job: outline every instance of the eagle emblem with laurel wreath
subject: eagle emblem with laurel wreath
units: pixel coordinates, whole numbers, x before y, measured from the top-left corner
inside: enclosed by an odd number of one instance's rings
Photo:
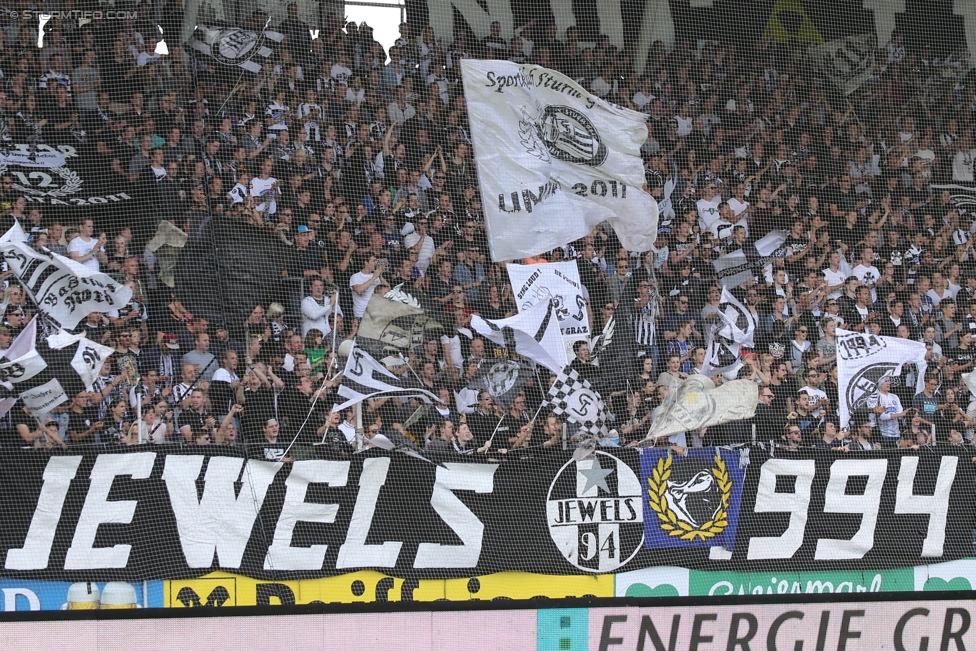
[[[731,506],[733,483],[727,464],[716,454],[713,459],[714,464],[709,468],[699,470],[684,481],[673,479],[674,459],[671,455],[661,456],[648,478],[648,505],[658,518],[658,526],[669,536],[692,543],[698,540],[707,541],[723,533],[729,524],[729,510]]]

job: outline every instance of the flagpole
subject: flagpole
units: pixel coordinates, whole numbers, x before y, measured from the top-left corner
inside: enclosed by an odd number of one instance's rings
[[[333,289],[333,295],[335,298],[335,304],[333,305],[332,312],[333,321],[332,326],[332,346],[330,352],[330,362],[326,374],[331,371],[333,365],[338,366],[338,354],[336,349],[337,333],[337,324],[339,305],[338,287],[334,284],[329,282]]]
[[[404,357],[402,352],[398,355],[407,367],[412,373],[419,383],[423,386],[423,381],[417,373],[413,368],[408,359]]]
[[[543,398],[533,417],[530,419],[529,424],[533,424],[547,401],[543,393]],[[489,444],[492,443],[495,436],[505,416],[499,419],[491,436],[488,441]],[[535,376],[539,385],[541,391],[541,382],[539,379],[538,366],[536,366],[535,372]]]
[[[304,421],[296,433],[286,449],[282,457],[287,457],[288,453],[305,427],[312,413],[323,388],[324,388],[326,384],[332,378],[328,378],[327,374],[323,374],[323,381],[318,390],[316,390],[313,400]]]

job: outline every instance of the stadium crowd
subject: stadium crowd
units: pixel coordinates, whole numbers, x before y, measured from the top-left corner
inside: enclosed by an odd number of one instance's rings
[[[584,44],[573,27],[557,40],[554,25],[529,22],[506,41],[496,25],[484,40],[460,32],[452,44],[435,41],[432,29],[403,24],[396,44],[384,52],[367,26],[326,18],[314,40],[292,6],[279,29],[286,37],[256,75],[169,43],[169,55],[158,54],[159,33],[180,34],[180,2],[168,2],[162,15],[143,2],[135,20],[49,23],[40,49],[35,25],[9,14],[0,17],[0,135],[5,151],[16,143],[73,147],[97,184],[134,201],[65,215],[22,195],[12,174],[0,175],[4,230],[17,221],[36,244],[113,275],[133,288],[133,302],[113,312],[90,314],[78,329],[117,350],[94,386],[40,421],[18,405],[0,422],[0,435],[7,446],[99,446],[136,444],[249,445],[258,457],[285,461],[322,451],[342,455],[379,437],[423,448],[439,458],[561,448],[580,434],[544,408],[545,379],[533,379],[507,411],[464,388],[485,361],[511,354],[470,331],[472,313],[495,320],[518,312],[504,264],[491,262],[458,65],[465,56],[529,61],[560,70],[608,101],[646,113],[648,138],[643,150],[648,188],[662,206],[657,251],[641,254],[624,250],[609,226],[527,262],[576,261],[595,333],[611,318],[625,324],[614,343],[628,364],[593,363],[587,342],[575,344],[573,367],[602,390],[615,422],[603,445],[632,445],[642,439],[673,382],[700,371],[721,293],[712,262],[779,229],[789,232],[782,251],[752,281],[732,290],[760,324],[739,375],[760,383],[760,405],[755,419],[674,437],[665,443],[682,447],[748,441],[755,435],[788,448],[811,445],[847,450],[973,442],[976,404],[960,376],[976,366],[976,266],[973,217],[932,184],[973,182],[972,112],[976,109],[976,83],[958,70],[962,59],[907,49],[900,34],[878,52],[874,76],[846,100],[804,56],[804,48],[764,41],[749,49],[679,40],[671,52],[656,43],[643,74],[634,74],[632,57],[603,38]],[[394,369],[441,398],[418,422],[407,424],[417,401],[381,398],[365,403],[361,423],[352,409],[332,415],[338,382],[334,347],[355,335],[371,295],[397,289],[417,298],[443,327]],[[251,312],[208,320],[192,312],[201,309],[166,283],[148,242],[166,221],[205,246],[187,247],[179,264],[191,269],[220,253],[204,236],[214,221],[238,224],[275,255],[281,289],[271,295],[247,296]],[[929,361],[924,391],[917,394],[914,366],[881,383],[877,406],[840,431],[834,341],[837,328],[924,341]],[[16,282],[7,286],[0,349],[4,349],[37,311]],[[257,13],[243,26],[261,30],[267,17]]]

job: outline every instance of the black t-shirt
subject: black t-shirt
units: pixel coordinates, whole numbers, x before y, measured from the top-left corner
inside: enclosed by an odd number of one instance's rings
[[[274,393],[272,389],[267,387],[261,387],[256,392],[248,388],[244,392],[245,399],[244,410],[241,415],[243,434],[246,442],[258,439],[267,421],[275,416],[274,407]]]
[[[963,365],[970,364],[976,357],[976,347],[970,346],[969,348],[963,349],[962,347],[952,348],[945,351],[945,355],[949,358],[951,364],[956,365]]]
[[[447,296],[452,293],[453,284],[452,279],[448,279],[448,281],[444,281],[438,276],[434,276],[430,281],[429,292],[429,296],[435,299]]]
[[[207,430],[206,420],[213,417],[210,413],[205,410],[202,414],[197,412],[192,409],[185,409],[179,415],[176,429],[180,430],[185,426],[189,426],[192,433],[191,440]]]
[[[258,441],[247,446],[248,453],[248,457],[258,459],[275,462],[280,461],[284,458],[288,443],[279,436],[274,443],[268,441],[263,437]]]
[[[109,326],[101,323],[92,326],[87,321],[83,321],[75,328],[74,332],[77,334],[84,332],[86,333],[86,338],[96,342],[103,343],[102,336],[110,330]]]
[[[279,397],[278,404],[279,413],[282,425],[287,427],[291,432],[297,432],[298,429],[309,415],[311,404],[309,397],[303,394],[294,387],[288,387],[283,391]],[[311,422],[306,427],[311,426]]]
[[[103,444],[107,442],[102,431],[97,430],[85,438],[76,441],[71,438],[71,432],[81,433],[87,431],[94,423],[98,422],[98,415],[97,406],[93,405],[89,405],[83,409],[80,413],[73,410],[68,411],[69,419],[67,430],[67,434],[65,442],[71,445],[88,445]]]
[[[69,142],[74,139],[70,126],[62,130],[55,129],[53,125],[69,122],[73,113],[79,113],[69,104],[61,108],[55,104],[51,104],[44,112],[44,117],[49,121],[45,128],[45,133],[46,137],[60,143]]]
[[[852,191],[845,193],[837,189],[828,194],[829,198],[829,203],[836,206],[841,212],[849,212],[855,209],[857,201],[856,194]]]
[[[885,244],[876,248],[876,258],[883,263],[889,262],[896,267],[896,277],[900,276],[899,270],[905,263],[905,248],[901,245],[893,246]]]
[[[10,429],[4,431],[5,437],[9,440],[3,441],[7,444],[17,447],[22,447],[30,445],[17,433],[17,425],[25,425],[30,432],[37,428],[37,423],[35,419],[24,411],[22,402],[18,402],[11,410],[10,415]]]
[[[687,239],[683,241],[673,234],[668,237],[668,246],[671,253],[683,254],[695,244],[695,239],[693,236],[689,235]]]

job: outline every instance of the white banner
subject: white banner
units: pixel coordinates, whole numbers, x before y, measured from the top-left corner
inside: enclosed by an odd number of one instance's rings
[[[89,268],[70,259],[51,252],[38,249],[20,241],[20,229],[16,224],[0,240],[0,253],[10,268],[37,303],[40,310],[65,329],[72,329],[92,311],[104,312],[125,306],[131,298],[132,291],[106,274],[92,272]]]
[[[924,390],[924,377],[927,366],[925,360],[926,346],[920,342],[892,337],[864,334],[838,328],[836,336],[837,346],[839,415],[841,427],[846,430],[854,413],[866,414],[877,404],[878,386],[884,378],[901,374],[903,364],[915,364],[917,368],[917,380],[916,393]]]
[[[645,115],[612,105],[592,95],[565,75],[542,67],[499,60],[462,60],[463,81],[492,257],[497,261],[529,257],[563,245],[587,234],[601,222],[609,219],[623,246],[632,251],[649,251],[656,239],[658,206],[651,196],[643,191],[644,169],[639,150],[647,136]]]
[[[574,261],[553,263],[532,265],[507,264],[507,269],[519,311],[524,311],[541,302],[553,301],[554,311],[559,322],[560,329],[564,337],[571,337],[575,340],[591,337],[588,323],[587,294],[579,278],[578,269]]]

